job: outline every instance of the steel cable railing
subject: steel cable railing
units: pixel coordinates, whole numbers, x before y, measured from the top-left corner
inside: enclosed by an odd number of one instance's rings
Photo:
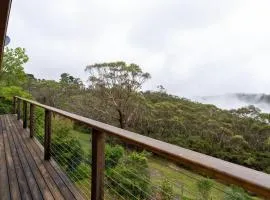
[[[123,200],[127,200],[122,196],[111,186],[105,181],[106,190],[105,191],[105,195],[107,199],[105,200],[115,200],[116,198],[117,197],[118,197]],[[110,195],[107,194],[110,193]],[[115,194],[116,196],[116,197],[114,196]]]
[[[58,162],[61,167],[69,177],[78,187],[81,192],[85,198],[89,198],[90,191],[91,185],[91,171],[86,172],[75,168],[79,161],[83,161],[87,165],[91,168],[91,163],[89,155],[82,158],[75,157],[68,161],[65,155],[75,151],[79,148],[78,144],[71,146],[66,150],[63,145],[59,144],[52,139],[51,152],[52,150],[52,157]],[[180,185],[174,180],[167,179],[171,185],[172,185],[176,188],[181,188],[184,192],[180,194],[176,192],[173,196],[170,194],[166,194],[159,185],[156,185],[150,181],[139,176],[130,170],[126,170],[131,174],[139,177],[137,178],[143,181],[152,186],[153,190],[152,194],[149,194],[142,189],[138,186],[134,185],[134,187],[141,191],[143,193],[150,199],[155,199],[154,195],[163,192],[172,199],[176,199],[178,195],[183,195],[183,193],[187,193],[190,198],[198,199],[199,194],[194,194],[194,191],[192,192],[188,190],[187,186]],[[42,145],[44,142],[44,122],[44,111],[41,109],[36,109],[34,117],[35,122],[35,135]],[[133,183],[130,180],[116,172],[114,169],[110,169],[115,173],[131,184]],[[107,161],[113,162],[116,166],[118,163],[110,158],[106,158],[106,162]],[[53,138],[56,133],[56,129],[52,128],[52,132]],[[110,181],[115,180],[112,182],[118,182],[110,176]],[[78,173],[69,173],[72,171],[76,171]],[[83,181],[81,177],[87,177]],[[126,187],[124,191],[129,191]],[[66,171],[67,167],[71,170]],[[106,173],[106,176],[109,177],[108,173]],[[109,188],[113,188],[112,184]],[[193,179],[197,181],[196,177]],[[53,117],[53,121],[56,119]],[[152,169],[156,169],[153,166]],[[190,178],[194,178],[188,175]],[[106,185],[109,185],[108,181]],[[89,146],[89,152],[90,150],[90,145]],[[88,143],[90,144],[90,139]],[[110,189],[109,191],[114,191]]]
[[[68,163],[65,158],[58,155],[59,156],[53,156],[54,160],[58,163],[61,169],[67,174],[71,181],[75,184],[86,199],[89,198],[90,188],[91,177],[90,176],[90,172],[88,173],[83,172],[85,171],[81,171],[76,168]],[[57,151],[61,152],[62,151],[58,148],[52,147],[52,151]],[[89,178],[85,178],[86,180],[87,181],[82,183],[79,181],[82,181],[82,176],[87,177]],[[67,167],[65,166],[69,166],[69,170],[67,172]],[[78,173],[71,173],[75,171]]]
[[[187,185],[184,185],[182,182],[180,186],[179,182],[178,184],[175,179],[169,179],[167,176],[167,181],[171,184],[176,188],[180,188],[194,198],[198,199],[200,195],[194,191],[189,190]],[[184,172],[182,171],[184,170],[176,170],[171,168],[168,170],[174,171],[174,175],[176,173],[180,173],[184,175],[188,178],[194,180],[193,182],[195,183],[200,181],[203,180],[196,177],[190,175]],[[213,184],[212,189],[215,189],[221,192],[222,193],[226,194],[230,196],[232,196],[231,194],[224,190],[214,185]],[[157,189],[157,193],[158,192],[162,191],[161,187],[156,185],[153,185],[153,187]],[[147,183],[152,184],[154,184],[150,182],[145,179],[140,178],[142,177],[137,177],[140,179],[147,182]],[[149,170],[153,170],[153,169],[157,170],[158,168],[153,167],[155,166],[151,166]],[[109,160],[112,162],[117,163],[111,159],[107,158],[105,158]],[[132,173],[134,176],[135,174],[130,170],[129,169],[129,173]],[[176,193],[176,195],[180,195],[183,196],[183,193],[179,194]],[[172,195],[167,194],[170,196]],[[139,166],[138,166],[139,168],[141,167]],[[214,198],[213,196],[212,198]]]
[[[153,197],[152,194],[150,194],[145,191],[137,185],[136,185],[129,179],[122,175],[116,171],[112,169],[113,172],[117,174],[117,175],[121,177],[126,181],[128,182],[136,188],[143,193],[150,199],[154,198]],[[111,178],[111,179],[113,178],[109,176],[107,172],[106,175],[106,176]]]
[[[67,161],[67,159],[63,156],[71,151],[72,151],[76,150],[78,146],[75,145],[75,146],[70,147],[67,149],[60,145],[55,145],[55,143],[53,139],[52,140],[52,144],[51,148],[52,152],[52,156],[58,163],[59,161],[60,166],[62,166],[62,169],[66,170],[67,166],[72,166],[68,168],[70,168],[74,171],[78,170],[76,174],[71,174],[70,171],[70,170],[65,172],[69,175],[70,179],[77,184],[84,195],[85,197],[86,195],[86,194],[90,193],[90,180],[88,177],[90,177],[90,171],[87,173],[83,172],[85,171],[80,172],[80,171],[74,167],[73,166],[77,164],[78,161],[75,161],[79,159],[76,157],[71,160]],[[86,182],[88,183],[79,184],[75,182],[80,182],[80,177],[77,176],[82,176],[87,177],[87,181]],[[139,186],[134,186],[138,189],[144,193],[150,198],[147,199],[154,199],[154,197],[147,193],[142,190],[144,189],[137,187]],[[90,164],[90,161],[85,158],[84,157],[84,162],[88,164]],[[108,160],[117,164],[114,160],[107,158],[105,159]],[[138,176],[138,175],[133,173],[134,176]],[[130,180],[126,179],[127,181],[131,183]],[[55,134],[54,130],[51,134]],[[53,153],[55,152],[59,152],[57,154]],[[114,172],[116,171],[112,169]],[[81,174],[79,175],[75,175],[77,174]],[[122,176],[124,179],[126,178]],[[84,184],[86,185],[88,186],[84,186]],[[128,171],[131,172],[131,170]],[[110,177],[111,179],[113,178],[111,177]],[[148,182],[149,184],[151,183],[149,182]]]
[[[188,179],[193,180],[194,183],[198,182],[202,180],[202,177],[201,179],[197,177],[187,174],[189,173],[184,172],[184,169],[178,169],[177,172],[187,177]],[[213,185],[212,188],[213,189],[214,189],[220,192],[229,196],[233,197],[232,195],[225,190],[221,188],[220,189],[217,185]],[[195,194],[186,188],[189,187],[185,185],[185,188],[183,188],[185,191],[189,193],[189,194],[195,195],[195,196],[194,197],[198,198],[199,194]],[[180,183],[177,183],[175,179],[169,180],[171,179],[168,179],[171,184],[175,184],[177,187],[181,187],[182,186],[178,184]],[[158,169],[157,167],[151,166],[152,169]],[[171,168],[169,169],[167,170],[175,170]],[[213,196],[212,198],[214,198]]]
[[[53,115],[52,120],[52,130],[51,149],[51,153],[52,157],[60,166],[63,171],[67,174],[70,179],[78,189],[83,194],[86,199],[90,198],[91,178],[91,174],[90,155],[88,155],[90,151],[90,140],[87,145],[88,149],[83,148],[80,142],[79,138],[76,137],[72,134],[75,132],[74,127],[74,123],[69,120],[57,115]],[[90,135],[90,133],[87,134]]]
[[[44,146],[44,138],[45,126],[44,122],[45,114],[44,109],[38,107],[34,109],[33,114],[33,121],[34,121],[33,125],[34,137],[39,141],[42,146]]]
[[[131,195],[128,197],[133,198],[136,200],[141,200],[139,198],[134,195],[127,189],[115,180],[105,174],[106,179],[107,178],[115,184],[119,186],[119,187],[123,189],[123,191],[124,191],[129,195]],[[119,191],[118,192],[119,194]]]
[[[160,166],[170,162],[166,160],[159,162],[153,161],[157,158],[153,155],[141,153],[142,149],[125,144],[118,138],[111,139],[116,130],[112,130],[113,134],[108,136],[107,140],[100,136],[105,134],[95,128],[91,130],[86,125],[81,126],[71,119],[77,119],[82,125],[85,120],[66,112],[35,103],[36,107],[33,114],[33,132],[38,141],[44,146],[45,152],[48,151],[50,156],[56,161],[61,169],[69,178],[74,184],[85,198],[89,199],[91,195],[91,187],[97,187],[90,181],[100,181],[99,178],[104,176],[103,190],[105,199],[158,200],[170,200],[183,199],[196,200],[204,198],[200,189],[196,188],[197,183],[205,179],[210,180],[193,172],[188,172],[183,168],[174,165],[174,167]],[[228,187],[216,182],[214,183],[209,191],[209,195],[206,195],[208,200],[223,199],[224,195],[234,197],[224,189]],[[92,170],[97,170],[92,165],[104,166],[104,174],[98,178],[94,172],[92,178]],[[19,108],[22,117],[26,114],[22,101]],[[28,105],[26,115],[23,119],[27,121],[27,125],[29,128],[29,107]],[[104,156],[104,165],[100,165],[99,160],[100,156]],[[47,135],[50,134],[50,145],[47,144],[48,140]],[[91,150],[91,143],[99,146],[93,146],[95,151]],[[119,135],[125,139],[125,137],[120,130]],[[104,151],[102,146],[106,141],[106,145]],[[93,127],[99,126],[95,121]],[[150,156],[152,161],[147,161]],[[106,124],[104,129],[107,129]],[[150,165],[151,162],[156,162]]]
[[[149,180],[143,178],[139,176],[137,175],[139,174],[135,174],[135,172],[130,171],[132,170],[127,169],[128,173],[132,174],[133,176],[137,176],[137,178],[152,186],[156,191],[157,192],[161,192],[162,190],[162,188],[158,185],[154,185],[154,183]],[[125,179],[129,182],[130,182],[132,181],[128,179],[114,170],[115,169],[110,169],[114,172]],[[153,197],[153,194],[150,195],[143,191],[143,189],[135,185],[135,187],[136,187],[140,190],[147,194],[147,196],[149,196]],[[108,160],[109,160],[115,163],[116,165],[117,163],[115,161],[109,158],[105,159]],[[167,195],[173,198],[175,198],[172,195],[165,192]],[[138,167],[140,167],[139,165]],[[149,170],[151,170],[150,168]]]

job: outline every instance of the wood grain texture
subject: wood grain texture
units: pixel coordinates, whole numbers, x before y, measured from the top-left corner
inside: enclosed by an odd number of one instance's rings
[[[31,199],[38,200],[69,199],[73,200],[78,199],[83,199],[76,187],[72,183],[55,162],[52,164],[53,160],[47,161],[43,161],[43,151],[35,141],[29,137],[29,130],[23,128],[22,122],[17,120],[15,115],[0,115],[0,199]]]
[[[92,132],[92,177],[91,182],[92,180],[91,189],[91,200],[103,200],[104,198],[104,180],[105,160],[105,134],[97,130],[93,129]]]
[[[30,133],[30,137],[33,138],[35,134],[34,132],[35,120],[34,115],[35,109],[35,105],[31,104],[30,105],[30,114],[29,118],[30,116],[29,120],[29,124],[30,122],[29,127]]]
[[[51,156],[51,131],[52,133],[51,126],[52,114],[50,110],[45,110],[45,126],[44,130],[45,130],[44,136],[45,134],[44,143],[44,158],[45,160],[49,160]]]
[[[12,130],[12,125],[11,121],[6,118],[5,120],[4,120],[7,131],[8,140],[11,152],[12,157],[14,162],[15,171],[17,176],[18,185],[19,185],[20,192],[22,199],[29,200],[31,200],[32,199],[30,191],[26,177],[24,173],[22,164],[19,158],[19,155],[17,150],[13,139],[12,134],[13,128]]]
[[[6,161],[5,148],[4,144],[3,131],[4,125],[2,121],[3,120],[3,116],[0,116],[0,187],[0,196],[1,198],[9,200],[10,198],[10,193],[8,181],[8,175]]]
[[[25,101],[23,101],[23,128],[27,128],[27,102]]]

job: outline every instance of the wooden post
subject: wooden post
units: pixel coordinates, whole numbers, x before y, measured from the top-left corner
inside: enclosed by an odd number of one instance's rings
[[[16,114],[16,97],[14,95],[13,100],[13,114]]]
[[[51,141],[51,111],[46,109],[45,112],[45,130],[44,147],[44,158],[45,160],[49,160],[51,155],[50,149]]]
[[[25,101],[23,101],[23,128],[25,128],[26,130],[27,126],[27,102]]]
[[[103,200],[104,198],[104,178],[105,158],[105,133],[101,132],[97,130],[93,129],[92,134],[92,175],[91,194],[91,200]]]
[[[30,121],[29,119],[30,123],[30,128],[29,126],[30,130],[30,136],[32,139],[35,133],[34,132],[34,130],[35,123],[34,119],[35,121],[34,116],[35,105],[30,103]]]
[[[17,119],[20,120],[21,116],[21,100],[19,99],[17,99],[17,105],[18,103],[17,108]]]

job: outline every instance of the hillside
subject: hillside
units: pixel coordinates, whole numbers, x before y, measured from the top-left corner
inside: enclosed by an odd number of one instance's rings
[[[167,94],[159,91],[156,92],[150,91],[142,93],[138,114],[131,124],[125,128],[144,135],[158,139],[200,152],[262,171],[270,173],[270,115],[261,112],[253,106],[228,111],[220,109],[213,105],[194,102],[190,100]],[[93,102],[95,99],[91,90],[81,95],[79,94],[70,97],[63,102],[58,106],[67,110],[114,125],[119,126],[119,123],[114,116],[114,111],[109,111],[111,115],[103,115],[93,108],[96,104]]]
[[[256,108],[252,106],[236,110],[229,111],[220,109],[213,105],[209,105],[193,102],[189,100],[157,92],[149,92],[144,94],[152,109],[150,116],[147,116],[141,132],[146,135],[153,137],[207,154],[240,164],[270,173],[270,126],[265,121],[270,119],[270,115],[260,113]],[[151,123],[151,127],[146,125]]]
[[[25,73],[22,65],[27,62],[25,51],[20,49],[10,49],[10,53],[4,56],[4,64],[8,70],[2,71],[0,75],[0,98],[0,114],[12,112],[12,100],[15,95],[34,99],[42,103],[125,129],[170,143],[258,170],[270,173],[270,114],[263,113],[253,106],[229,110],[223,110],[213,105],[200,103],[168,94],[163,87],[159,86],[159,91],[141,91],[142,84],[150,78],[150,74],[144,72],[137,64],[128,64],[124,62],[102,63],[87,66],[85,70],[89,75],[89,84],[87,88],[80,79],[66,73],[62,73],[59,81],[40,79],[36,79],[33,75]],[[63,119],[56,115],[53,119],[53,134],[52,143],[55,149],[52,149],[52,153],[65,171],[76,184],[81,184],[89,189],[90,165],[89,160],[90,145],[85,145],[78,138],[74,138],[73,129],[91,135],[91,129],[78,123]],[[134,149],[130,146],[126,146],[119,140],[109,140],[106,149],[107,160],[115,156],[113,164],[107,161],[106,175],[120,182],[124,182],[136,193],[144,197],[152,193],[149,169],[147,155],[139,149]],[[44,113],[41,109],[35,112],[36,130],[36,137],[42,142],[44,135]],[[126,174],[125,169],[131,170],[145,178],[147,183],[138,179],[131,174]],[[118,191],[123,190],[114,183],[108,182],[109,186]],[[132,186],[134,182],[147,191],[142,192]],[[128,175],[128,183],[116,174],[120,174],[124,176]],[[74,157],[77,161],[74,166],[68,164]],[[131,199],[130,194],[125,193],[127,199]],[[23,54],[16,58],[13,53]],[[245,95],[236,98],[246,99]],[[159,191],[153,193],[159,196]],[[13,59],[15,62],[6,62]],[[68,150],[67,154],[62,152]],[[87,195],[89,190],[85,189]],[[167,183],[165,179],[165,189]]]

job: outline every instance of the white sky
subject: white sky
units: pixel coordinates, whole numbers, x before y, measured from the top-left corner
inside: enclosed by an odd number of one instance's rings
[[[150,72],[152,79],[145,85],[145,89],[154,89],[161,84],[171,93],[188,97],[192,96],[211,95],[238,92],[269,93],[270,83],[270,11],[270,0],[264,0],[113,0],[49,0],[43,1],[31,0],[25,1],[13,0],[8,32],[11,39],[11,47],[25,47],[30,58],[29,62],[25,68],[28,73],[33,73],[37,78],[59,79],[61,73],[67,72],[86,81],[87,75],[84,71],[85,65],[101,62],[106,62],[123,60],[129,63],[133,62],[140,65],[144,71]]]

